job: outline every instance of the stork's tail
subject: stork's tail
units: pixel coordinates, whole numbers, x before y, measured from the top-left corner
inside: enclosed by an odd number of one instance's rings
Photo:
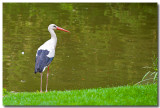
[[[35,72],[34,73],[36,74],[38,72],[42,73],[44,69],[44,68],[39,67],[35,67]]]

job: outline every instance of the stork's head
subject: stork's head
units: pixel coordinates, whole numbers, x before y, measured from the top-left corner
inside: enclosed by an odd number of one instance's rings
[[[48,30],[59,30],[67,32],[69,32],[69,31],[55,25],[55,24],[51,24],[48,26]]]

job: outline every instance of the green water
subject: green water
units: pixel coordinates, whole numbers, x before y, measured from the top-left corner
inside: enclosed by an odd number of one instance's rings
[[[40,89],[40,74],[34,74],[35,59],[36,51],[40,45],[41,45],[51,37],[48,31],[48,24],[54,24],[70,31],[70,33],[59,31],[55,31],[58,39],[55,57],[50,66],[50,72],[48,90],[59,90],[82,89],[86,88],[109,87],[118,86],[136,83],[141,80],[145,73],[152,70],[153,58],[158,53],[157,48],[158,18],[157,3],[152,4],[150,3],[143,4],[133,3],[129,4],[107,3],[50,3],[46,4],[42,3],[3,3],[3,87],[12,91],[35,91]],[[45,90],[47,68],[43,76],[43,90]]]

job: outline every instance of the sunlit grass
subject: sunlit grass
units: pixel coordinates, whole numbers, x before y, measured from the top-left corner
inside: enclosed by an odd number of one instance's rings
[[[47,93],[31,92],[11,93],[8,94],[3,97],[3,104],[6,105],[157,105],[157,85],[155,84],[151,84],[153,85],[147,85],[127,86],[123,86],[111,88],[105,88],[87,89],[81,90],[61,91],[51,91]]]

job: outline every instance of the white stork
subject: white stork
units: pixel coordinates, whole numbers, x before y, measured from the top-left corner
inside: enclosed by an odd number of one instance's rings
[[[48,31],[49,31],[51,35],[51,39],[50,39],[47,41],[42,45],[38,48],[36,55],[35,66],[35,73],[40,72],[41,76],[41,79],[40,92],[42,92],[42,79],[43,73],[42,73],[48,65],[47,79],[46,84],[46,93],[47,91],[48,82],[49,70],[49,66],[55,55],[55,51],[57,42],[57,38],[55,33],[54,30],[59,30],[67,32],[70,32],[66,30],[57,26],[54,24],[50,24],[48,27]]]

